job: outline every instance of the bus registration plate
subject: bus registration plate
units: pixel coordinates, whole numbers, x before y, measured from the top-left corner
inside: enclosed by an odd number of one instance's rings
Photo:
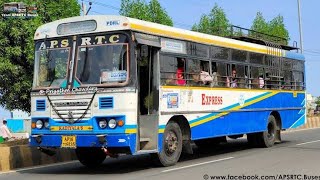
[[[76,136],[62,136],[62,140],[61,147],[64,148],[76,148]]]

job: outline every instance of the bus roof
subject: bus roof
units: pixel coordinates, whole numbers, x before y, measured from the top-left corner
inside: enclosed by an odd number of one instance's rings
[[[47,38],[59,37],[71,35],[90,33],[104,32],[122,30],[130,30],[138,32],[170,38],[189,41],[218,46],[249,51],[258,53],[267,54],[303,60],[305,59],[303,55],[292,52],[270,47],[223,37],[205,34],[188,30],[168,26],[122,16],[110,15],[89,15],[87,16],[80,16],[62,19],[42,25],[36,30],[34,38],[35,40]]]

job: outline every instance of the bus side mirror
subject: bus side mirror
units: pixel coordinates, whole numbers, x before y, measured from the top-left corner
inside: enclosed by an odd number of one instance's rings
[[[141,54],[140,52],[141,57],[148,57],[148,49],[149,49],[147,45],[142,45],[141,48]]]

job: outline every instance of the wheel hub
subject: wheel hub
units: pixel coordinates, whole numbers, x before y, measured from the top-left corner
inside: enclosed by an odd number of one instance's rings
[[[269,123],[268,126],[268,132],[267,136],[269,140],[274,138],[275,134],[275,126],[273,124]]]
[[[167,135],[165,140],[166,152],[168,155],[172,155],[177,149],[178,145],[178,140],[177,136],[174,132],[170,131]]]

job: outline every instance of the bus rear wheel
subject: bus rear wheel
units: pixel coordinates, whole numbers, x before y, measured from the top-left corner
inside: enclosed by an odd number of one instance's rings
[[[274,145],[275,141],[276,137],[275,139],[277,128],[277,126],[275,118],[273,115],[270,115],[268,119],[267,130],[263,132],[262,133],[261,140],[260,138],[261,143],[261,147],[272,147]]]
[[[102,164],[106,157],[106,155],[101,148],[88,148],[80,147],[82,148],[78,148],[75,150],[76,154],[77,157],[81,164],[83,164],[84,166],[91,167],[89,168],[100,166],[98,165]]]
[[[180,157],[182,150],[182,133],[180,127],[177,123],[173,122],[169,122],[166,127],[164,133],[162,143],[162,150],[158,154],[154,154],[156,162],[157,165],[164,166],[170,166],[175,165],[178,161]]]
[[[247,134],[247,139],[250,145],[258,147],[271,147],[275,144],[277,129],[278,129],[275,117],[272,115],[270,115],[268,119],[268,121],[266,131],[262,132]]]

